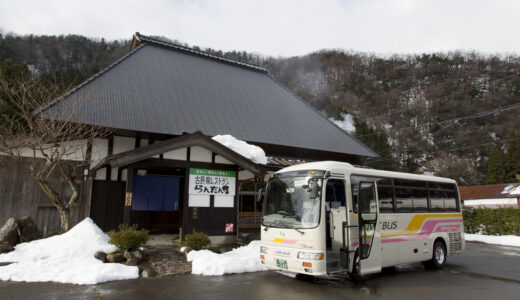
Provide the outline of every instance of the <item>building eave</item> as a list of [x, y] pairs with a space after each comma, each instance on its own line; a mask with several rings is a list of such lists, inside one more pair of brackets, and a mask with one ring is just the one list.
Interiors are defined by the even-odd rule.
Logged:
[[154, 144], [120, 153], [106, 157], [92, 168], [92, 172], [108, 165], [112, 167], [123, 167], [146, 159], [157, 155], [178, 149], [188, 147], [199, 146], [207, 149], [219, 155], [242, 168], [250, 171], [257, 176], [262, 177], [266, 174], [266, 167], [256, 163], [221, 144], [206, 136], [199, 132], [194, 133], [181, 136], [171, 139], [155, 143]]

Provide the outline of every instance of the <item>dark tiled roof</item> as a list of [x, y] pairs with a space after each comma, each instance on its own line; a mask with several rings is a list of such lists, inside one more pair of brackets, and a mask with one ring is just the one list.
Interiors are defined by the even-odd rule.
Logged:
[[469, 200], [486, 199], [490, 199], [509, 198], [507, 193], [502, 194], [501, 192], [510, 184], [497, 184], [493, 185], [471, 186], [460, 186], [459, 189], [461, 200]]
[[45, 112], [57, 119], [68, 120], [68, 116], [58, 113], [61, 105], [69, 104], [86, 97], [87, 101], [81, 101], [79, 117], [73, 121], [99, 126], [105, 126], [124, 130], [172, 135], [201, 131], [206, 135], [230, 134], [248, 142], [346, 154], [362, 157], [376, 157], [375, 153], [321, 115], [311, 107], [269, 76], [264, 69], [179, 46], [140, 36], [141, 45], [102, 72], [89, 79], [64, 96], [63, 100], [54, 103], [44, 108]]

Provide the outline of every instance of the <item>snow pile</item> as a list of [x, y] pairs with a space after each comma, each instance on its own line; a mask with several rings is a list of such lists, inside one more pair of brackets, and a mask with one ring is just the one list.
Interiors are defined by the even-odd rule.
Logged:
[[341, 115], [344, 120], [343, 121], [334, 119], [335, 118], [330, 118], [329, 120], [345, 131], [350, 134], [355, 133], [356, 130], [352, 115], [342, 113]]
[[509, 235], [499, 236], [495, 236], [475, 234], [471, 234], [465, 233], [465, 240], [468, 241], [483, 242], [483, 243], [500, 245], [509, 246], [513, 246], [520, 247], [520, 237], [518, 236]]
[[239, 273], [263, 271], [268, 270], [260, 263], [260, 241], [252, 241], [249, 245], [233, 249], [232, 251], [221, 254], [215, 253], [209, 250], [191, 251], [187, 254], [187, 260], [192, 262], [192, 274], [203, 275], [219, 275], [235, 273]]
[[510, 196], [519, 196], [520, 194], [520, 185], [518, 185], [518, 186], [511, 190], [509, 193]]
[[0, 262], [15, 262], [9, 265], [0, 267], [0, 280], [39, 282], [51, 281], [64, 283], [83, 284], [94, 284], [113, 280], [132, 279], [139, 277], [138, 267], [128, 266], [116, 263], [104, 263], [93, 256], [98, 251], [109, 253], [118, 249], [114, 246], [108, 243], [109, 237], [101, 231], [90, 218], [86, 218], [66, 233], [48, 238], [20, 244], [16, 246], [14, 251], [0, 255]]
[[520, 195], [520, 184], [510, 184], [506, 186], [501, 193], [502, 194], [507, 194], [510, 196], [516, 196]]
[[236, 152], [241, 155], [259, 164], [267, 165], [267, 158], [263, 149], [257, 146], [249, 144], [243, 141], [237, 139], [231, 135], [218, 135], [211, 138], [214, 140]]

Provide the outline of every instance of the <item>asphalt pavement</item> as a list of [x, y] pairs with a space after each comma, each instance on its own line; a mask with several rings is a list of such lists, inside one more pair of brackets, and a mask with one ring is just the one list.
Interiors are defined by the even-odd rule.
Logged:
[[520, 299], [520, 248], [497, 246], [474, 243], [467, 243], [467, 250], [460, 256], [448, 257], [448, 265], [441, 271], [427, 271], [419, 264], [403, 265], [373, 276], [360, 283], [356, 283], [346, 280], [334, 281], [321, 279], [314, 282], [306, 282], [273, 271], [209, 277], [190, 275], [173, 276], [156, 279], [142, 279], [112, 282], [90, 286], [50, 283], [25, 283], [0, 281], [0, 299], [183, 299], [304, 299], [473, 299]]

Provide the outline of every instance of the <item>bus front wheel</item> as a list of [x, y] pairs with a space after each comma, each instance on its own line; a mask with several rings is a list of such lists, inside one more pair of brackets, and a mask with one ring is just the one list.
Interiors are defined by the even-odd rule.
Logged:
[[446, 263], [447, 252], [445, 244], [441, 241], [440, 240], [436, 240], [433, 247], [432, 259], [428, 261], [423, 262], [423, 265], [428, 269], [441, 269]]

